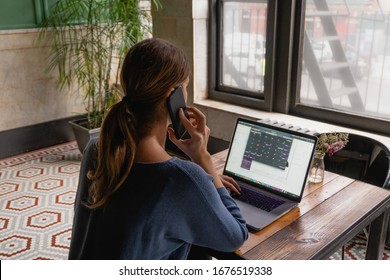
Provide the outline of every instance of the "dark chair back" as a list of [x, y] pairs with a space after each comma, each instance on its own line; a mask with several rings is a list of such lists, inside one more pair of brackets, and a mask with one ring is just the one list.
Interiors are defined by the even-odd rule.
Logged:
[[335, 173], [362, 181], [384, 188], [390, 189], [390, 150], [382, 143], [371, 138], [355, 134], [349, 134], [349, 142], [344, 148], [344, 149], [336, 153], [331, 158], [327, 154], [325, 157], [325, 169], [334, 173]]
[[[327, 154], [324, 159], [325, 165], [325, 169], [334, 173], [342, 175], [375, 185], [383, 188], [390, 189], [390, 150], [382, 143], [369, 137], [353, 134], [349, 134], [349, 142], [344, 148], [344, 149], [336, 153], [330, 158]], [[390, 247], [390, 220], [386, 230], [387, 234], [386, 241], [385, 240], [386, 246]]]

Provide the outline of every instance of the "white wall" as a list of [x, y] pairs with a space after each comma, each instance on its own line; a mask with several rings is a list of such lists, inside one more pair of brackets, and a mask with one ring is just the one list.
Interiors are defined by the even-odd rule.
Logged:
[[31, 125], [71, 116], [84, 111], [83, 100], [75, 93], [66, 95], [66, 91], [60, 92], [56, 85], [56, 73], [47, 73], [45, 63], [49, 50], [45, 47], [38, 47], [34, 42], [37, 34], [35, 29], [29, 29], [25, 30], [14, 30], [0, 31], [0, 131]]

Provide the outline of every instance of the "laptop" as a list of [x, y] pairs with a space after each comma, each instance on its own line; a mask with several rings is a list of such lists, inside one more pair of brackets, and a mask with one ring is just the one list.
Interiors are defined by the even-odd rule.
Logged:
[[242, 190], [240, 196], [235, 195], [232, 191], [231, 195], [236, 202], [249, 228], [260, 230], [274, 221], [295, 207], [301, 201], [318, 137], [296, 131], [259, 122], [238, 118], [232, 138], [223, 174], [233, 177], [238, 183]]

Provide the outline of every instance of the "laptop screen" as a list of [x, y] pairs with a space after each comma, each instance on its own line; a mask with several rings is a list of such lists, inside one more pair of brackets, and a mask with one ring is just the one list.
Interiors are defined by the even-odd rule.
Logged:
[[229, 151], [224, 173], [238, 179], [242, 179], [252, 185], [278, 193], [291, 198], [300, 198], [303, 192], [309, 167], [316, 143], [316, 136], [308, 135], [302, 133], [247, 120], [239, 119], [236, 126]]

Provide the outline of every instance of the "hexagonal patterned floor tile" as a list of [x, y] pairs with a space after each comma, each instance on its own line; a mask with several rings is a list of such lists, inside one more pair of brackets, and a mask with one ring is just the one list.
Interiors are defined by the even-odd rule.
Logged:
[[7, 237], [6, 238], [0, 239], [0, 256], [3, 257], [15, 257], [19, 254], [26, 251], [30, 250], [32, 241], [32, 238], [27, 236], [12, 235]]
[[30, 216], [28, 216], [26, 226], [41, 229], [48, 228], [48, 227], [52, 226], [61, 222], [61, 217], [62, 213], [61, 212], [47, 211], [43, 211]]
[[23, 211], [30, 208], [38, 206], [39, 201], [39, 197], [35, 196], [32, 196], [24, 195], [7, 201], [5, 209], [10, 210], [19, 211]]

